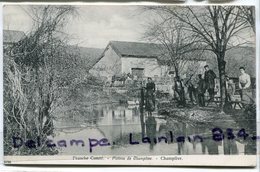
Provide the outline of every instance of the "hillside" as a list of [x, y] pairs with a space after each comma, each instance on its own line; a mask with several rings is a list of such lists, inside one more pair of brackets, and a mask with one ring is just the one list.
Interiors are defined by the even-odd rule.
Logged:
[[[231, 77], [238, 77], [240, 73], [239, 72], [239, 67], [243, 66], [244, 67], [245, 67], [247, 73], [252, 77], [256, 77], [256, 63], [255, 48], [253, 47], [246, 46], [244, 47], [236, 47], [231, 49], [227, 51], [225, 59], [226, 63], [226, 73]], [[217, 73], [218, 73], [217, 63], [215, 54], [214, 54], [211, 52], [207, 52], [206, 58], [207, 56], [207, 62], [213, 70]]]
[[85, 63], [87, 70], [88, 70], [96, 63], [103, 51], [103, 49], [95, 48], [82, 47], [74, 46], [69, 46], [70, 51], [71, 53], [79, 55], [79, 56], [84, 63]]

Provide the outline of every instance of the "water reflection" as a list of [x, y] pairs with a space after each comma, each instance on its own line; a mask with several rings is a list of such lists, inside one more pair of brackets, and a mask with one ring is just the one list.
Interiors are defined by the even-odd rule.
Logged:
[[[231, 140], [226, 138], [222, 141], [217, 142], [212, 139], [211, 128], [216, 127], [222, 128], [223, 132], [228, 126], [237, 129], [242, 126], [235, 120], [225, 121], [214, 121], [214, 124], [206, 122], [202, 124], [194, 123], [188, 123], [184, 121], [170, 117], [157, 115], [156, 111], [149, 115], [144, 109], [137, 106], [108, 105], [104, 106], [98, 106], [88, 107], [76, 114], [66, 114], [61, 116], [56, 122], [56, 135], [54, 139], [83, 139], [87, 142], [89, 138], [106, 138], [113, 143], [110, 147], [101, 148], [101, 147], [95, 149], [92, 154], [106, 154], [111, 155], [115, 154], [144, 155], [185, 155], [208, 154], [212, 155], [221, 154], [229, 155], [236, 154], [254, 154], [255, 144], [252, 142], [234, 139]], [[87, 150], [83, 153], [82, 148], [74, 147], [60, 150], [60, 154], [86, 154], [90, 153]], [[135, 140], [141, 143], [137, 145], [129, 145], [129, 134], [132, 133]], [[151, 139], [151, 143], [142, 143], [142, 138], [147, 137]], [[164, 140], [158, 143], [158, 138], [162, 136], [168, 139], [166, 144]], [[183, 141], [178, 142], [175, 140], [183, 138]], [[195, 136], [202, 136], [204, 140], [202, 140]], [[244, 125], [243, 127], [247, 128], [249, 127]]]
[[224, 139], [223, 143], [224, 147], [224, 154], [227, 155], [233, 155], [238, 154], [238, 149], [237, 144], [235, 140]]
[[157, 123], [155, 119], [155, 117], [154, 117], [149, 114], [149, 115], [146, 120], [145, 122], [146, 134], [142, 134], [145, 135], [146, 135], [146, 137], [150, 138], [151, 142], [150, 144], [150, 148], [152, 151], [155, 144], [156, 144], [156, 140], [152, 140], [155, 139], [156, 139], [156, 129]]

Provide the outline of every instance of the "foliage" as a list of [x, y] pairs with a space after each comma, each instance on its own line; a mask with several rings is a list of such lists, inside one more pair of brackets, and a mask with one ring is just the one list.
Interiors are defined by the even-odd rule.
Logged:
[[81, 62], [77, 58], [77, 54], [73, 54], [67, 51], [66, 38], [59, 37], [59, 29], [63, 28], [69, 18], [67, 18], [77, 10], [73, 7], [69, 6], [33, 6], [31, 10], [33, 15], [34, 25], [34, 30], [18, 43], [11, 46], [11, 51], [4, 51], [4, 134], [5, 154], [16, 154], [20, 155], [33, 154], [54, 154], [56, 151], [43, 144], [35, 149], [30, 149], [24, 146], [17, 149], [12, 148], [12, 137], [18, 136], [25, 141], [29, 139], [36, 140], [38, 137], [44, 143], [49, 135], [53, 135], [53, 121], [55, 117], [53, 114], [53, 110], [64, 103], [69, 99], [74, 90], [79, 83], [83, 81], [85, 74], [81, 71], [84, 67]]

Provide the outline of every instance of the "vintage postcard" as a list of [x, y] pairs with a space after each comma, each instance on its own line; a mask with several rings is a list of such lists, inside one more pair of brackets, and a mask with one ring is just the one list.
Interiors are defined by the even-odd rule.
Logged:
[[177, 166], [256, 166], [256, 160], [258, 136], [256, 130], [256, 82], [255, 11], [254, 6], [188, 6], [166, 5], [41, 5], [20, 5], [8, 4], [3, 6], [3, 68], [4, 90], [4, 156], [5, 164], [37, 164], [126, 165]]

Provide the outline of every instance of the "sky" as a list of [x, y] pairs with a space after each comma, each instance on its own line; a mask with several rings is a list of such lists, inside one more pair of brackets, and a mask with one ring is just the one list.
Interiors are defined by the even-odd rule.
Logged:
[[[64, 29], [64, 32], [70, 34], [70, 44], [77, 44], [81, 46], [88, 47], [105, 48], [110, 40], [125, 41], [136, 41], [140, 42], [143, 34], [145, 31], [145, 25], [149, 19], [150, 16], [146, 13], [142, 12], [141, 7], [135, 6], [102, 6], [77, 6], [78, 15], [69, 21], [67, 25]], [[32, 22], [31, 18], [26, 9], [28, 7], [18, 6], [4, 6], [4, 29], [25, 31], [25, 34], [29, 32], [32, 26]]]
[[[120, 41], [131, 41], [142, 42], [146, 41], [142, 39], [143, 35], [146, 30], [146, 26], [154, 20], [157, 20], [155, 14], [148, 12], [143, 12], [142, 6], [126, 5], [108, 5], [104, 6], [100, 5], [83, 5], [81, 6], [76, 6], [78, 13], [74, 18], [69, 20], [67, 24], [64, 28], [64, 32], [70, 35], [70, 39], [69, 44], [74, 45], [76, 44], [80, 46], [86, 47], [101, 48], [105, 48], [109, 41], [113, 40]], [[4, 7], [4, 29], [24, 31], [26, 34], [31, 30], [33, 22], [30, 16], [31, 15], [28, 6], [8, 5]], [[254, 42], [254, 36], [251, 32], [245, 31], [239, 35], [243, 38], [237, 37], [232, 39], [236, 42], [243, 42], [246, 37], [250, 42]]]

